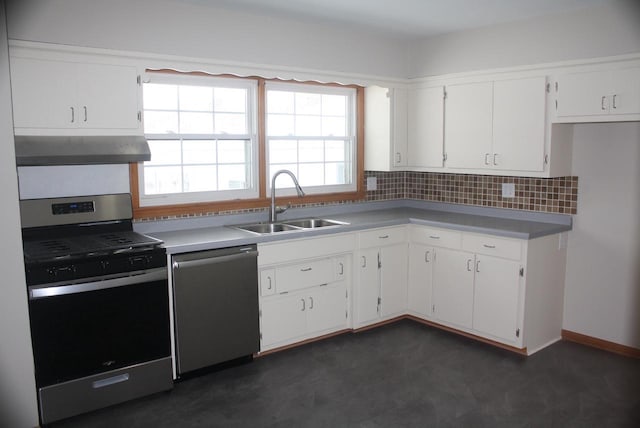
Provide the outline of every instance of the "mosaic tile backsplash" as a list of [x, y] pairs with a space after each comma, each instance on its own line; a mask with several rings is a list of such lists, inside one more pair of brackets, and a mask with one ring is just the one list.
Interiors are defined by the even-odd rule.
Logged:
[[[365, 177], [377, 177], [377, 191], [367, 191], [366, 201], [378, 201], [404, 198], [409, 199], [490, 207], [568, 214], [577, 214], [578, 176], [543, 179], [538, 178], [434, 173], [412, 172], [389, 172], [365, 171]], [[513, 183], [515, 187], [515, 198], [502, 198], [502, 183]]]

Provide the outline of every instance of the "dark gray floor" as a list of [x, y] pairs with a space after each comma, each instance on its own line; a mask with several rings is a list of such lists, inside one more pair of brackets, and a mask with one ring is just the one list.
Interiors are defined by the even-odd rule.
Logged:
[[54, 425], [58, 427], [432, 427], [436, 426], [491, 427], [640, 427], [640, 361], [619, 356], [568, 342], [559, 342], [530, 357], [524, 357], [410, 321], [405, 320], [359, 334], [347, 334], [264, 357], [245, 365], [209, 374], [178, 383], [173, 390], [70, 419]]

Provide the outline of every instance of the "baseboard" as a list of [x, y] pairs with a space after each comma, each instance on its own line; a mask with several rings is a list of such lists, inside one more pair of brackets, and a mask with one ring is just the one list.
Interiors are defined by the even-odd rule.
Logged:
[[562, 339], [573, 342], [596, 348], [610, 352], [629, 357], [640, 359], [640, 349], [635, 348], [624, 345], [589, 336], [563, 329], [562, 332]]

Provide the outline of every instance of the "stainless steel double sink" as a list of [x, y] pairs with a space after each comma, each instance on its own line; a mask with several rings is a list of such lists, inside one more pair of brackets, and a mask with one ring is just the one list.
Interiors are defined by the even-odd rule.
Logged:
[[266, 222], [262, 223], [256, 223], [241, 225], [230, 226], [230, 227], [262, 235], [274, 234], [275, 233], [301, 231], [327, 227], [336, 227], [349, 224], [349, 223], [321, 218], [307, 218], [301, 219], [289, 220], [271, 223]]

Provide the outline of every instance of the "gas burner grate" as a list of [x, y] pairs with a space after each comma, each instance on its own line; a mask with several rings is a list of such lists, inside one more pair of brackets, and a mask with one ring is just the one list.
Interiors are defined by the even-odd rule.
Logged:
[[42, 241], [40, 244], [43, 250], [54, 253], [59, 253], [63, 252], [67, 253], [71, 250], [70, 246], [58, 240], [52, 240], [50, 241]]
[[112, 245], [131, 245], [137, 242], [129, 236], [125, 236], [121, 234], [104, 234], [99, 236], [99, 238], [110, 243]]

